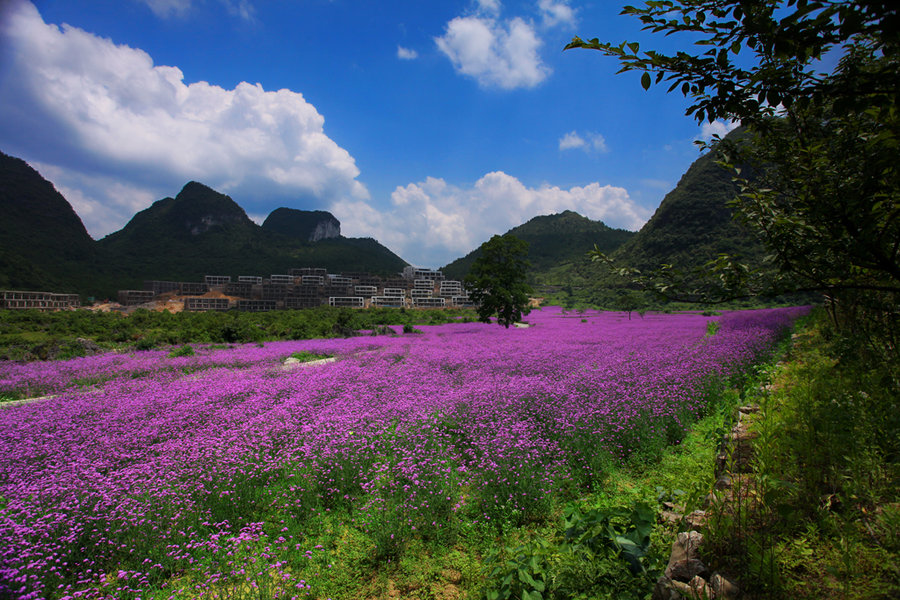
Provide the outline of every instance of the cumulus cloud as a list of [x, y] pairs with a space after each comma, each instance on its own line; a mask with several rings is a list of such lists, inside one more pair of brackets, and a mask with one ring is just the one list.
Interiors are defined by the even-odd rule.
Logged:
[[474, 78], [482, 87], [508, 89], [536, 87], [552, 72], [541, 60], [538, 50], [542, 43], [537, 34], [533, 25], [518, 17], [501, 21], [480, 12], [473, 16], [457, 17], [449, 22], [443, 35], [434, 39], [438, 47], [449, 59], [457, 72]]
[[[65, 24], [62, 28], [45, 23], [32, 3], [15, 2], [0, 27], [8, 59], [0, 85], [0, 137], [6, 150], [28, 160], [37, 158], [53, 169], [59, 184], [77, 199], [86, 228], [96, 237], [118, 228], [154, 198], [171, 195], [189, 180], [198, 180], [244, 201], [313, 198], [323, 204], [338, 196], [367, 200], [368, 190], [356, 179], [359, 171], [352, 156], [324, 134], [324, 118], [301, 94], [288, 90], [266, 91], [260, 85], [243, 82], [229, 90], [204, 82], [187, 84], [179, 68], [154, 65], [152, 58], [141, 50], [117, 44]], [[126, 193], [128, 200], [114, 201], [112, 194]]]
[[703, 122], [698, 139], [708, 141], [712, 139], [713, 135], [718, 135], [719, 137], [723, 137], [728, 133], [738, 127], [741, 123], [734, 121], [730, 121], [726, 122], [722, 120], [716, 120], [712, 122]]
[[498, 0], [477, 0], [477, 11], [483, 14], [497, 17], [501, 10], [501, 2]]
[[559, 151], [574, 149], [580, 149], [586, 152], [594, 151], [604, 153], [609, 151], [604, 137], [597, 133], [587, 132], [584, 137], [576, 131], [571, 131], [559, 139]]
[[539, 0], [538, 7], [542, 17], [543, 26], [550, 27], [560, 25], [567, 25], [572, 26], [576, 24], [576, 19], [575, 10], [568, 4], [568, 0]]
[[442, 179], [429, 177], [425, 181], [397, 187], [391, 195], [391, 208], [381, 212], [364, 201], [338, 201], [329, 208], [342, 223], [342, 232], [346, 235], [373, 235], [407, 260], [423, 266], [439, 267], [467, 253], [495, 234], [502, 233], [538, 215], [554, 214], [569, 209], [612, 226], [636, 230], [648, 219], [649, 213], [632, 201], [624, 188], [594, 183], [581, 187], [573, 187], [568, 190], [546, 184], [536, 188], [527, 187], [516, 178], [501, 171], [485, 174], [469, 189], [448, 184]]
[[397, 55], [399, 59], [406, 60], [414, 60], [418, 57], [418, 53], [413, 49], [409, 49], [398, 45], [397, 51]]

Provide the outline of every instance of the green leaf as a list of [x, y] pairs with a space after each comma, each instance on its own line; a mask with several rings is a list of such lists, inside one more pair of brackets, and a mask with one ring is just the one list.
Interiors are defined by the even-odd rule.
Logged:
[[646, 90], [650, 88], [651, 82], [651, 77], [649, 73], [650, 72], [644, 72], [641, 79], [641, 83], [642, 87]]

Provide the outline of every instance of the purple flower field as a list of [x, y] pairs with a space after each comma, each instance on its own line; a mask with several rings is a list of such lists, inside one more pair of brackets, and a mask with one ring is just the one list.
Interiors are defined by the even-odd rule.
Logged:
[[[506, 330], [494, 325], [464, 323], [422, 328], [423, 334], [270, 343], [229, 348], [199, 348], [196, 356], [170, 358], [162, 351], [104, 355], [53, 363], [0, 364], [0, 393], [16, 397], [51, 396], [42, 400], [0, 408], [0, 598], [115, 598], [234, 597], [249, 588], [260, 597], [316, 597], [329, 576], [329, 555], [340, 550], [341, 539], [320, 546], [326, 515], [340, 515], [346, 527], [369, 540], [373, 561], [393, 560], [411, 538], [450, 540], [461, 527], [495, 527], [500, 531], [545, 517], [555, 497], [567, 497], [591, 488], [601, 468], [645, 449], [679, 441], [687, 427], [706, 411], [714, 383], [759, 359], [803, 309], [774, 309], [726, 313], [720, 317], [651, 314], [630, 320], [618, 313], [567, 314], [551, 307], [530, 314], [531, 328]], [[336, 355], [337, 362], [286, 370], [281, 363], [294, 351]], [[706, 335], [709, 321], [720, 321], [718, 333]]]

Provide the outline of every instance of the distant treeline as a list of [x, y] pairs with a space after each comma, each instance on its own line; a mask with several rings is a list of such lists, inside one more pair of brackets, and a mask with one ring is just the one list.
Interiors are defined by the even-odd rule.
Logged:
[[404, 326], [404, 331], [411, 331], [413, 325], [475, 320], [474, 311], [464, 309], [416, 310], [377, 308], [364, 310], [332, 307], [321, 307], [311, 309], [254, 313], [233, 311], [221, 312], [156, 312], [140, 309], [128, 315], [115, 312], [96, 312], [84, 310], [56, 312], [42, 312], [35, 310], [0, 310], [0, 360], [41, 360], [70, 358], [110, 349], [149, 349], [171, 345], [194, 343], [239, 343], [351, 336], [362, 330], [374, 333], [392, 333], [385, 328], [391, 325]]

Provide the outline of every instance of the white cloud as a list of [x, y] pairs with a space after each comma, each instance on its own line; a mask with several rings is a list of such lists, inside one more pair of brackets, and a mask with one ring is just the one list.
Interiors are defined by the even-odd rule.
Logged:
[[[186, 84], [178, 67], [154, 65], [151, 57], [141, 50], [119, 45], [71, 26], [46, 25], [33, 4], [18, 2], [12, 6], [0, 28], [9, 59], [0, 82], [0, 139], [6, 151], [56, 168], [61, 184], [78, 200], [85, 225], [93, 235], [102, 235], [124, 225], [136, 208], [143, 208], [151, 199], [174, 194], [188, 180], [197, 180], [246, 201], [312, 198], [323, 204], [337, 197], [367, 200], [368, 190], [356, 179], [359, 173], [353, 157], [324, 133], [324, 117], [298, 93], [288, 90], [269, 91], [245, 81], [229, 90], [203, 82]], [[117, 181], [120, 190], [134, 190], [123, 204], [110, 198], [117, 186], [100, 185]]]
[[418, 57], [418, 53], [413, 49], [409, 49], [398, 45], [397, 51], [397, 55], [399, 59], [406, 60], [414, 60]]
[[572, 26], [576, 24], [575, 10], [568, 4], [568, 0], [539, 0], [538, 5], [542, 18], [543, 26], [550, 27], [562, 24]]
[[567, 133], [559, 140], [559, 150], [566, 150], [587, 147], [587, 142], [575, 131]]
[[251, 22], [255, 22], [255, 8], [249, 0], [222, 0], [222, 1], [230, 15], [236, 16], [246, 21]]
[[564, 135], [559, 141], [559, 151], [574, 149], [581, 149], [586, 152], [595, 151], [601, 153], [605, 153], [609, 151], [604, 137], [597, 133], [587, 132], [583, 138], [577, 131], [572, 131]]
[[495, 17], [498, 16], [501, 10], [501, 2], [498, 0], [477, 0], [477, 12], [486, 15]]
[[457, 72], [473, 77], [483, 87], [498, 87], [504, 89], [526, 88], [538, 85], [550, 74], [551, 69], [542, 63], [538, 50], [542, 43], [531, 24], [518, 17], [503, 22], [487, 16], [454, 17], [447, 25], [444, 35], [435, 39], [437, 46], [451, 61]]
[[342, 232], [348, 236], [372, 235], [407, 260], [425, 266], [441, 266], [468, 253], [495, 234], [502, 233], [536, 216], [556, 213], [571, 209], [592, 219], [599, 219], [611, 226], [637, 230], [646, 220], [650, 214], [632, 201], [624, 188], [594, 183], [581, 187], [573, 187], [568, 190], [546, 184], [531, 189], [512, 176], [498, 171], [486, 174], [470, 188], [466, 189], [447, 184], [443, 179], [429, 177], [425, 181], [397, 187], [391, 197], [392, 205], [388, 211], [379, 211], [364, 201], [337, 201], [329, 209], [342, 222]]
[[[147, 5], [156, 16], [165, 19], [173, 17], [183, 18], [187, 16], [193, 7], [194, 0], [137, 0], [140, 2]], [[220, 0], [221, 3], [232, 16], [236, 16], [251, 22], [255, 20], [255, 8], [249, 0]]]
[[179, 17], [185, 16], [191, 8], [192, 0], [138, 0], [145, 4], [160, 18]]
[[731, 121], [726, 122], [721, 120], [716, 120], [712, 122], [704, 122], [702, 125], [701, 132], [697, 138], [708, 142], [714, 134], [722, 137], [739, 126], [741, 122]]

